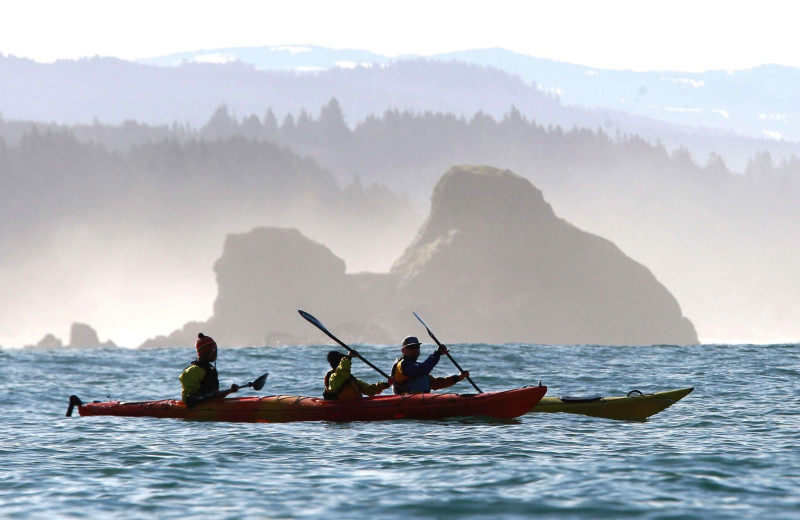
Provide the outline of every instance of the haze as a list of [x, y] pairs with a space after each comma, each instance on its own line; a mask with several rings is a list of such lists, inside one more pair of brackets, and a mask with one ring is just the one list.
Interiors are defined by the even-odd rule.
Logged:
[[[446, 139], [419, 140], [415, 150], [374, 142], [364, 149], [304, 141], [290, 130], [319, 117], [332, 95], [285, 98], [296, 106], [281, 109], [267, 95], [250, 97], [252, 110], [233, 109], [229, 123], [244, 126], [248, 117], [265, 124], [267, 110], [275, 110], [284, 133], [274, 140], [290, 151], [270, 150], [271, 167], [252, 170], [253, 178], [287, 170], [318, 189], [263, 199], [264, 185], [235, 190], [216, 177], [224, 168], [197, 174], [212, 152], [185, 144], [194, 139], [228, 138], [232, 133], [220, 126], [214, 135], [213, 108], [229, 101], [225, 94], [185, 101], [190, 115], [208, 122], [207, 135], [199, 125], [182, 127], [190, 116], [175, 116], [163, 128], [134, 113], [141, 107], [157, 104], [157, 97], [136, 88], [97, 92], [96, 113], [75, 116], [86, 125], [57, 127], [81, 144], [39, 143], [89, 159], [70, 171], [58, 155], [45, 158], [67, 177], [91, 173], [98, 188], [84, 192], [78, 182], [59, 193], [47, 179], [18, 192], [13, 181], [2, 188], [9, 198], [2, 232], [0, 346], [32, 345], [49, 332], [67, 341], [71, 322], [89, 323], [101, 337], [128, 347], [210, 315], [216, 292], [213, 265], [221, 253], [224, 236], [265, 225], [295, 227], [346, 260], [348, 272], [386, 272], [411, 241], [423, 220], [435, 181], [452, 165], [475, 160], [515, 171], [531, 179], [566, 220], [615, 242], [626, 254], [645, 264], [675, 296], [704, 341], [770, 342], [791, 340], [799, 330], [791, 322], [800, 308], [797, 263], [797, 168], [791, 161], [797, 142], [779, 142], [787, 151], [759, 163], [760, 140], [728, 145], [745, 151], [733, 174], [757, 177], [775, 175], [776, 184], [748, 200], [738, 185], [687, 196], [676, 183], [665, 187], [669, 200], [631, 200], [648, 191], [613, 192], [600, 171], [591, 171], [592, 153], [576, 154], [565, 175], [545, 164], [538, 170], [521, 150], [504, 156], [496, 150], [460, 154], [432, 150], [449, 144]], [[105, 55], [130, 60], [201, 49], [298, 44], [357, 49], [396, 56], [501, 47], [532, 56], [602, 68], [691, 71], [752, 68], [766, 63], [800, 67], [793, 39], [795, 28], [784, 2], [761, 2], [750, 7], [720, 2], [553, 2], [545, 3], [493, 2], [491, 11], [457, 2], [225, 2], [144, 2], [19, 2], [2, 8], [0, 19], [0, 58], [25, 57], [41, 63]], [[46, 171], [25, 160], [26, 125], [60, 123], [54, 112], [3, 120], [3, 149], [34, 171]], [[168, 163], [170, 148], [146, 145], [168, 139], [186, 146], [182, 174], [147, 187], [135, 183], [135, 175], [157, 175], [146, 154]], [[493, 111], [484, 104], [457, 115], [473, 131], [488, 112], [498, 124], [513, 107], [522, 107], [522, 119], [548, 123], [516, 97], [497, 98], [501, 108]], [[481, 88], [521, 89], [533, 107], [550, 107], [531, 86], [492, 76]], [[130, 120], [125, 127], [100, 110], [102, 95], [112, 95]], [[339, 92], [344, 120], [354, 133], [371, 119], [353, 116], [355, 103]], [[645, 122], [638, 128], [657, 127], [648, 138], [682, 144], [679, 130]], [[610, 118], [557, 113], [593, 133]], [[708, 181], [720, 172], [706, 154], [688, 154]], [[104, 161], [131, 184], [104, 186]], [[37, 103], [68, 88], [70, 83], [63, 80], [32, 96]], [[385, 96], [401, 112], [423, 97], [418, 92], [406, 98]], [[384, 117], [384, 107], [361, 95], [360, 101], [375, 118]], [[423, 119], [405, 122], [416, 131], [442, 123]], [[135, 89], [143, 99], [137, 108], [122, 102]], [[662, 209], [647, 229], [648, 205]], [[74, 96], [59, 106], [79, 113]], [[575, 176], [588, 170], [595, 176], [588, 181]], [[663, 163], [669, 167], [681, 161], [681, 154]], [[636, 175], [620, 166], [613, 175]], [[720, 150], [729, 168], [734, 162]], [[442, 99], [457, 98], [451, 90]], [[99, 153], [90, 142], [108, 150]]]

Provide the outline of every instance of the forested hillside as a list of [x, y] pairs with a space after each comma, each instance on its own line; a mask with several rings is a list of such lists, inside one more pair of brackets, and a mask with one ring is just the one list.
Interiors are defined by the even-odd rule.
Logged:
[[[1, 336], [23, 344], [36, 342], [48, 331], [61, 336], [73, 321], [89, 322], [102, 334], [105, 328], [137, 330], [135, 338], [114, 337], [117, 344], [134, 345], [152, 331], [172, 326], [176, 322], [207, 317], [216, 292], [211, 266], [220, 253], [225, 234], [267, 224], [300, 228], [349, 260], [348, 269], [363, 270], [390, 263], [400, 252], [391, 250], [399, 233], [399, 244], [409, 241], [421, 219], [406, 199], [377, 186], [365, 187], [357, 182], [341, 185], [313, 159], [300, 157], [284, 147], [235, 135], [224, 139], [180, 141], [169, 137], [113, 151], [102, 145], [79, 141], [70, 129], [28, 131], [13, 146], [0, 141], [0, 217], [4, 221], [0, 231], [0, 305], [4, 310], [0, 323]], [[21, 331], [34, 331], [35, 336], [18, 337]], [[120, 316], [118, 309], [130, 311]]]
[[457, 164], [485, 164], [518, 172], [539, 187], [557, 212], [576, 226], [614, 241], [628, 255], [647, 266], [675, 295], [703, 339], [739, 338], [744, 341], [799, 335], [800, 329], [792, 317], [800, 310], [800, 273], [796, 270], [800, 232], [800, 162], [796, 157], [774, 162], [767, 151], [752, 156], [744, 172], [731, 172], [720, 157], [698, 158], [682, 148], [674, 152], [636, 136], [609, 134], [603, 129], [544, 127], [513, 107], [500, 119], [479, 111], [467, 118], [445, 113], [417, 113], [393, 110], [369, 117], [351, 128], [337, 99], [331, 100], [315, 114], [305, 110], [280, 119], [269, 109], [263, 114], [234, 114], [223, 105], [197, 130], [178, 124], [152, 127], [144, 124], [60, 126], [5, 121], [0, 124], [0, 173], [13, 189], [2, 192], [5, 226], [2, 232], [3, 248], [21, 254], [4, 256], [4, 263], [27, 256], [26, 243], [62, 229], [71, 222], [96, 220], [99, 227], [119, 218], [131, 232], [143, 226], [170, 246], [154, 251], [163, 255], [167, 249], [196, 250], [198, 241], [207, 241], [213, 249], [204, 258], [208, 265], [218, 253], [222, 237], [226, 232], [243, 231], [254, 225], [295, 226], [341, 255], [351, 269], [386, 270], [420, 224], [433, 186], [444, 171]]

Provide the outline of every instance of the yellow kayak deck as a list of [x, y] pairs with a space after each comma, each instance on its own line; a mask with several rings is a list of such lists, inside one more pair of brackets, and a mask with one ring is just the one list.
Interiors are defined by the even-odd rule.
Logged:
[[648, 394], [643, 394], [637, 390], [631, 391], [627, 396], [579, 398], [567, 397], [543, 397], [530, 412], [565, 413], [579, 414], [595, 417], [619, 420], [642, 421], [672, 405], [693, 391], [693, 387]]

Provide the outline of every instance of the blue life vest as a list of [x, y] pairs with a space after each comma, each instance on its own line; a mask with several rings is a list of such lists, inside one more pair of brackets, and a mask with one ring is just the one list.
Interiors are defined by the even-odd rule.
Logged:
[[395, 382], [393, 389], [395, 394], [418, 393], [428, 393], [431, 389], [430, 378], [428, 373], [412, 379], [402, 373], [402, 363], [404, 358], [400, 356], [395, 362], [392, 368], [391, 375]]

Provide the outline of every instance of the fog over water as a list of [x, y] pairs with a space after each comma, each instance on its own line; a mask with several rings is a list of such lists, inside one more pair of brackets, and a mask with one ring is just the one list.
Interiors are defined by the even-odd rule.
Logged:
[[32, 255], [17, 256], [18, 262], [6, 261], [0, 272], [2, 314], [0, 318], [0, 347], [15, 347], [36, 344], [48, 332], [68, 344], [71, 325], [76, 322], [89, 324], [98, 331], [101, 341], [111, 340], [119, 346], [134, 347], [151, 337], [172, 331], [187, 322], [205, 320], [212, 314], [217, 288], [213, 265], [221, 255], [225, 234], [245, 231], [266, 224], [301, 228], [307, 236], [328, 246], [335, 254], [348, 259], [347, 268], [350, 272], [386, 272], [414, 235], [410, 228], [378, 234], [358, 233], [305, 219], [232, 219], [205, 228], [178, 233], [167, 227], [161, 230], [141, 229], [133, 225], [111, 226], [77, 225], [54, 229], [39, 241], [25, 250]]
[[[728, 166], [724, 155], [697, 156], [686, 148], [665, 147], [652, 137], [663, 131], [689, 147], [703, 135], [653, 123], [650, 139], [619, 132], [621, 118], [605, 120], [598, 110], [575, 111], [553, 96], [498, 70], [458, 64], [414, 60], [388, 66], [303, 75], [257, 73], [237, 63], [208, 69], [191, 66], [167, 71], [173, 75], [204, 73], [264, 81], [272, 100], [284, 97], [303, 109], [290, 111], [263, 103], [251, 112], [236, 112], [184, 79], [178, 89], [163, 88], [164, 96], [198, 96], [185, 104], [194, 111], [209, 106], [206, 125], [149, 125], [146, 121], [109, 124], [58, 125], [35, 119], [0, 119], [0, 173], [3, 182], [0, 239], [0, 343], [4, 348], [35, 344], [48, 332], [67, 343], [72, 322], [88, 323], [102, 338], [127, 347], [211, 316], [217, 289], [214, 270], [226, 235], [264, 226], [294, 227], [345, 261], [347, 272], [387, 272], [421, 229], [436, 181], [454, 164], [480, 164], [509, 169], [533, 182], [560, 217], [579, 228], [610, 240], [626, 255], [646, 266], [677, 299], [685, 316], [693, 322], [702, 341], [762, 343], [790, 341], [800, 335], [795, 317], [800, 310], [800, 272], [797, 268], [800, 229], [800, 165], [791, 142], [775, 157], [768, 151], [755, 152], [738, 171]], [[25, 68], [25, 77], [41, 79], [42, 71], [78, 81], [90, 70], [117, 87], [126, 76], [114, 76], [130, 64], [100, 59], [39, 69], [26, 61], [3, 57], [0, 65]], [[121, 102], [132, 89], [100, 88], [96, 98], [118, 96], [117, 110], [138, 110]], [[375, 105], [373, 116], [357, 119], [349, 115], [355, 90], [360, 111]], [[475, 96], [493, 101], [492, 114], [475, 108]], [[743, 139], [755, 151], [761, 142]], [[384, 110], [387, 98], [398, 108]], [[248, 104], [260, 99], [247, 94]]]

